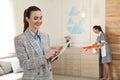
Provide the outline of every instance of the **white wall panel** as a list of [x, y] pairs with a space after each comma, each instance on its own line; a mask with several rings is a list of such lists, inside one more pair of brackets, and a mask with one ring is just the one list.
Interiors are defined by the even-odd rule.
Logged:
[[[96, 37], [97, 36], [93, 33], [92, 28], [93, 25], [98, 24], [102, 26], [104, 30], [105, 20], [105, 0], [99, 0], [101, 1], [95, 0], [23, 0], [25, 1], [17, 0], [12, 0], [13, 4], [15, 8], [14, 9], [15, 17], [16, 35], [17, 35], [22, 32], [23, 28], [23, 13], [24, 9], [25, 9], [31, 5], [35, 5], [41, 8], [41, 9], [43, 13], [43, 23], [41, 27], [41, 30], [49, 34], [50, 36], [51, 47], [52, 46], [57, 46], [65, 43], [65, 41], [64, 36], [69, 35], [72, 37], [72, 46], [80, 46], [87, 45], [95, 41]], [[71, 18], [71, 16], [69, 15], [72, 8], [73, 7], [75, 7], [78, 11], [79, 13], [80, 14], [73, 18], [77, 21], [81, 17], [80, 13], [82, 13], [82, 10], [85, 10], [86, 14], [85, 21], [82, 21], [85, 23], [81, 26], [82, 25], [78, 26], [82, 29], [83, 32], [79, 34], [75, 34], [68, 32], [67, 28], [69, 25], [67, 23], [69, 18]]]

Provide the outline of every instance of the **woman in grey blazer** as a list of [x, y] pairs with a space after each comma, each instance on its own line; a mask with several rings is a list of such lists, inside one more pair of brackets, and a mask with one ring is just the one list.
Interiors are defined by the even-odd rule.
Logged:
[[94, 25], [96, 26], [93, 26], [93, 33], [94, 31], [97, 35], [98, 33], [97, 42], [95, 44], [97, 43], [99, 45], [101, 54], [101, 60], [103, 61], [101, 61], [103, 65], [105, 70], [105, 74], [104, 78], [100, 79], [103, 80], [111, 80], [111, 75], [110, 68], [110, 64], [112, 60], [111, 54], [112, 56], [111, 51], [111, 50], [108, 43], [105, 35], [101, 28], [102, 27], [98, 25]]
[[39, 31], [39, 29], [42, 23], [42, 13], [40, 9], [38, 7], [34, 6], [30, 6], [29, 8], [24, 11], [24, 29], [23, 33], [15, 37], [14, 41], [15, 45], [15, 49], [17, 54], [17, 56], [20, 62], [21, 67], [24, 69], [24, 73], [22, 79], [23, 80], [53, 80], [52, 76], [51, 65], [49, 59], [58, 53], [62, 48], [61, 46], [55, 49], [51, 49], [50, 51], [49, 39], [48, 35], [43, 33]]

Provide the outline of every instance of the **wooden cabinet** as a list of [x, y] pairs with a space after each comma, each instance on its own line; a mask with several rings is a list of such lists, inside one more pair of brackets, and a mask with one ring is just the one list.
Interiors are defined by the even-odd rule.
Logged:
[[99, 54], [98, 50], [97, 53], [93, 54], [92, 51], [93, 50], [89, 50], [84, 52], [79, 48], [69, 47], [71, 48], [67, 48], [63, 54], [59, 56], [58, 60], [56, 60], [56, 61], [52, 63], [53, 73], [56, 74], [68, 75], [73, 76], [84, 76], [88, 77], [99, 78], [99, 56], [98, 52]]
[[99, 54], [97, 50], [97, 53], [93, 54], [92, 50], [89, 50], [85, 52], [82, 52], [80, 59], [81, 57], [80, 61], [81, 59], [81, 76], [93, 77], [98, 78], [99, 78]]
[[80, 64], [81, 60], [80, 62], [80, 57], [81, 53], [80, 55], [80, 49], [78, 48], [67, 48], [65, 52], [63, 54], [59, 56], [58, 60], [52, 63], [53, 73], [56, 74], [71, 75], [80, 76]]

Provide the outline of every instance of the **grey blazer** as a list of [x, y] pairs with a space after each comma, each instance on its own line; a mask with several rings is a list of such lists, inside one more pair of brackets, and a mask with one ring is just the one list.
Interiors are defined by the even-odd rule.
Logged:
[[[21, 67], [24, 69], [24, 73], [22, 79], [23, 80], [53, 80], [52, 77], [51, 65], [49, 61], [47, 60], [46, 59], [41, 53], [39, 46], [31, 35], [29, 31], [28, 32], [28, 28], [25, 32], [15, 37], [14, 41], [15, 45], [15, 49], [17, 54], [17, 56], [20, 62]], [[42, 42], [44, 46], [44, 50], [45, 54], [50, 50], [49, 42], [49, 38], [48, 35], [46, 35], [42, 33], [40, 33], [41, 39]]]

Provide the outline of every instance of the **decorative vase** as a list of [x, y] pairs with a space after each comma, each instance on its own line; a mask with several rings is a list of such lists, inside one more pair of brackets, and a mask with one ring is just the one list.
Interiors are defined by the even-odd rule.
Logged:
[[[70, 47], [70, 43], [69, 43], [67, 47]], [[66, 43], [70, 41], [68, 40], [67, 38]]]

